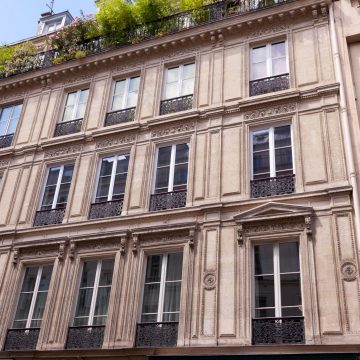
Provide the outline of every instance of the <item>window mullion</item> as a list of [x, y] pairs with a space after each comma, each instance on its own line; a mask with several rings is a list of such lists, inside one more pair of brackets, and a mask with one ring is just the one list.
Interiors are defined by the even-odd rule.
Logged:
[[37, 299], [38, 291], [42, 273], [43, 268], [44, 267], [40, 266], [37, 273], [37, 277], [35, 283], [33, 294], [30, 307], [28, 316], [26, 324], [26, 328], [30, 328], [31, 327], [31, 323], [35, 307], [35, 304]]
[[275, 303], [275, 317], [281, 317], [281, 293], [280, 274], [279, 243], [275, 243], [273, 247], [273, 251], [274, 271], [274, 283]]
[[270, 170], [270, 177], [275, 177], [276, 175], [276, 169], [275, 152], [275, 148], [274, 131], [274, 127], [270, 127], [272, 128], [269, 128], [269, 152]]
[[102, 265], [102, 261], [100, 259], [97, 263], [97, 267], [94, 282], [93, 292], [90, 309], [88, 322], [88, 326], [92, 326], [93, 324], [95, 309], [97, 296], [99, 283], [101, 270]]
[[59, 194], [61, 184], [64, 168], [64, 166], [61, 166], [60, 169], [56, 186], [54, 197], [52, 205], [52, 209], [55, 209], [56, 207], [57, 202]]
[[163, 311], [164, 303], [165, 289], [165, 285], [167, 266], [168, 254], [164, 254], [162, 257], [161, 277], [160, 281], [159, 298], [158, 309], [157, 322], [162, 322], [163, 320]]
[[272, 46], [271, 44], [267, 44], [266, 47], [266, 51], [267, 69], [267, 77], [271, 77], [273, 75], [272, 72], [272, 64], [271, 47]]
[[114, 186], [115, 178], [117, 163], [117, 157], [114, 157], [113, 160], [113, 164], [111, 176], [109, 189], [108, 196], [108, 201], [111, 201], [113, 196], [113, 192]]
[[182, 88], [183, 78], [182, 80], [183, 76], [183, 65], [181, 65], [179, 66], [178, 77], [178, 97], [181, 97], [182, 95]]
[[4, 135], [8, 135], [8, 131], [10, 126], [10, 124], [12, 117], [15, 107], [16, 106], [12, 106], [9, 115], [5, 129]]
[[172, 145], [171, 150], [170, 166], [169, 173], [168, 192], [172, 192], [173, 191], [174, 179], [175, 165], [176, 149], [176, 145]]
[[75, 120], [76, 118], [76, 116], [80, 100], [81, 89], [80, 91], [79, 89], [76, 93], [76, 95], [74, 107], [72, 115], [72, 120]]
[[130, 84], [130, 78], [127, 78], [125, 84], [124, 94], [122, 104], [122, 109], [126, 109], [127, 108], [127, 104], [129, 92]]

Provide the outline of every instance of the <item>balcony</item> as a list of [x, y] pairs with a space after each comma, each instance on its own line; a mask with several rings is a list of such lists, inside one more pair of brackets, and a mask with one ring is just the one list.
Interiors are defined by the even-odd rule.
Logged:
[[282, 74], [282, 75], [264, 78], [255, 80], [250, 82], [249, 87], [250, 85], [250, 96], [254, 96], [264, 94], [280, 91], [284, 90], [289, 89], [289, 74]]
[[36, 212], [34, 223], [34, 227], [50, 225], [61, 224], [63, 220], [65, 212], [65, 208], [58, 208], [60, 209], [41, 210]]
[[304, 343], [304, 317], [285, 317], [283, 318], [258, 318], [252, 320], [252, 341], [253, 345], [282, 344], [300, 344]]
[[122, 211], [123, 203], [123, 199], [119, 200], [116, 200], [103, 202], [93, 203], [92, 202], [89, 215], [89, 219], [98, 219], [110, 217], [120, 216]]
[[14, 135], [15, 134], [7, 134], [9, 135], [1, 136], [0, 137], [0, 149], [3, 148], [10, 147], [12, 143]]
[[69, 135], [70, 134], [77, 133], [81, 131], [82, 123], [83, 119], [78, 119], [74, 120], [65, 122], [61, 122], [57, 124], [55, 130], [54, 137]]
[[[94, 54], [153, 39], [160, 36], [169, 35], [195, 27], [223, 20], [229, 18], [264, 9], [265, 8], [278, 6], [284, 3], [295, 1], [296, 0], [229, 0], [227, 1], [220, 1], [216, 3], [208, 5], [194, 11], [190, 10], [172, 15], [147, 24], [141, 24], [134, 28], [124, 31], [124, 39], [111, 44], [102, 37], [95, 38], [89, 41], [79, 43], [73, 51], [81, 51], [88, 55]], [[50, 51], [38, 53], [23, 69], [18, 69], [16, 73], [11, 73], [11, 75], [1, 75], [0, 79], [26, 72], [51, 67], [61, 62], [58, 60], [64, 57], [63, 52], [51, 50]]]
[[185, 207], [186, 205], [187, 190], [183, 190], [179, 191], [168, 192], [164, 193], [152, 194], [150, 200], [150, 211], [155, 211], [171, 209], [180, 208]]
[[160, 115], [162, 115], [183, 111], [188, 110], [192, 108], [193, 106], [193, 95], [186, 95], [188, 96], [184, 96], [176, 98], [169, 99], [161, 101], [160, 106]]
[[102, 347], [104, 334], [105, 326], [79, 326], [75, 327], [69, 327], [68, 335], [66, 343], [66, 349], [89, 349], [100, 348]]
[[8, 329], [4, 347], [4, 351], [32, 350], [36, 349], [37, 344], [40, 331], [40, 328], [28, 328], [26, 329]]
[[135, 346], [138, 347], [172, 347], [177, 345], [178, 329], [178, 322], [159, 322], [157, 323], [141, 323], [137, 324]]
[[252, 180], [250, 183], [251, 191], [251, 197], [256, 198], [272, 196], [277, 195], [290, 194], [295, 192], [295, 175], [288, 175], [282, 176], [275, 177], [256, 180]]
[[134, 121], [136, 108], [134, 107], [122, 110], [113, 111], [106, 114], [105, 122], [105, 126], [109, 126]]

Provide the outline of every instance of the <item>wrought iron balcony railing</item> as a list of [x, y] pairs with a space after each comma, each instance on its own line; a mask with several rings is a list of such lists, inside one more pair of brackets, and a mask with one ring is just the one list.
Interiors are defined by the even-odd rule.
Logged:
[[250, 184], [251, 186], [251, 197], [254, 198], [265, 197], [277, 195], [288, 194], [295, 192], [295, 175], [288, 175], [282, 176], [275, 177], [256, 180], [252, 180]]
[[75, 327], [69, 327], [67, 339], [66, 344], [66, 349], [86, 349], [101, 348], [103, 343], [104, 334], [105, 326], [79, 326]]
[[116, 200], [103, 202], [93, 203], [92, 202], [89, 215], [89, 219], [98, 219], [102, 218], [120, 216], [122, 211], [123, 203], [123, 199], [119, 200]]
[[3, 148], [10, 147], [12, 144], [13, 139], [14, 135], [15, 134], [7, 134], [9, 135], [1, 136], [0, 137], [0, 149]]
[[58, 208], [60, 209], [41, 210], [36, 212], [34, 223], [34, 227], [41, 226], [60, 224], [62, 224], [65, 212], [65, 208]]
[[171, 113], [183, 111], [191, 109], [193, 106], [193, 95], [186, 95], [188, 96], [184, 96], [176, 98], [169, 99], [161, 101], [160, 106], [160, 115], [163, 115]]
[[156, 211], [170, 209], [181, 208], [186, 206], [187, 190], [183, 190], [179, 191], [168, 192], [164, 193], [152, 194], [150, 200], [150, 211]]
[[299, 344], [304, 343], [304, 317], [284, 317], [282, 318], [258, 318], [252, 320], [252, 342], [254, 345], [269, 344]]
[[4, 351], [30, 350], [35, 350], [36, 348], [40, 331], [40, 328], [27, 328], [25, 329], [8, 329], [4, 347]]
[[55, 137], [67, 135], [80, 132], [81, 131], [82, 123], [83, 119], [78, 119], [70, 121], [62, 122], [61, 122], [56, 125], [54, 136]]
[[113, 111], [106, 114], [105, 122], [105, 126], [109, 126], [134, 121], [136, 108], [134, 107], [132, 108], [131, 108], [120, 110]]
[[141, 323], [137, 324], [135, 347], [172, 347], [177, 345], [178, 329], [178, 322], [159, 322], [157, 323]]
[[[295, 1], [295, 0], [226, 0], [208, 5], [200, 9], [192, 10], [175, 14], [144, 25], [140, 25], [132, 29], [126, 31], [126, 38], [121, 42], [117, 41], [116, 44], [107, 42], [103, 37], [96, 38], [89, 41], [78, 44], [75, 50], [84, 51], [87, 55], [94, 54], [119, 47], [133, 44], [152, 39], [155, 37], [172, 34], [198, 26], [222, 20], [231, 17], [259, 10], [270, 7], [278, 6], [284, 3]], [[58, 51], [51, 50], [46, 52], [42, 52], [38, 54], [32, 59], [31, 64], [10, 74], [0, 75], [0, 79], [7, 77], [34, 70], [46, 68], [54, 65], [54, 59], [61, 57], [65, 54]]]
[[250, 82], [250, 96], [252, 96], [270, 93], [284, 90], [289, 89], [290, 85], [289, 84], [289, 74], [282, 74], [282, 75], [264, 78], [255, 80]]

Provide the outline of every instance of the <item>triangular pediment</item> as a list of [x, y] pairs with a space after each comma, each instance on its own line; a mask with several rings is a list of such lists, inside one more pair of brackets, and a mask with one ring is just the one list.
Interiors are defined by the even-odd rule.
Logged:
[[233, 217], [236, 222], [250, 222], [255, 221], [276, 219], [297, 217], [304, 216], [310, 216], [313, 212], [313, 208], [311, 207], [299, 205], [287, 204], [274, 202], [271, 202], [261, 205], [249, 210], [244, 211]]

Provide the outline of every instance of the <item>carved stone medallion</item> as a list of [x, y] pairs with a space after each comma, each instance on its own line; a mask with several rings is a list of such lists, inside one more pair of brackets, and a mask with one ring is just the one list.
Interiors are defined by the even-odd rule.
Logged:
[[206, 271], [203, 278], [203, 284], [205, 289], [207, 290], [211, 290], [215, 288], [217, 281], [216, 276], [214, 271]]
[[348, 281], [352, 281], [356, 280], [357, 276], [357, 269], [356, 265], [353, 260], [344, 260], [341, 266], [341, 273], [343, 277], [343, 280]]

